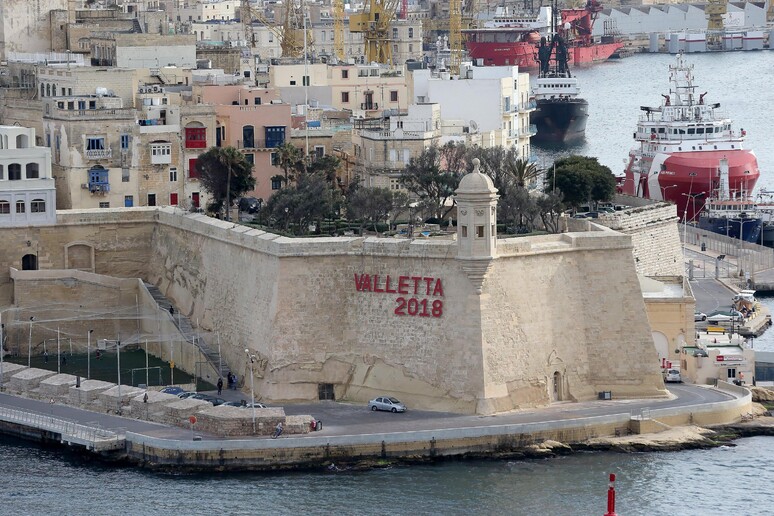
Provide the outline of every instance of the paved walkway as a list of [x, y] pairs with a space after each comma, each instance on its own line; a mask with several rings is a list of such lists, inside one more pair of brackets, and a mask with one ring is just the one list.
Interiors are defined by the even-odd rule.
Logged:
[[[373, 412], [368, 409], [366, 404], [355, 404], [332, 402], [289, 404], [282, 406], [288, 415], [311, 415], [323, 422], [323, 431], [304, 435], [317, 437], [325, 435], [360, 435], [376, 433], [397, 433], [409, 431], [495, 426], [511, 424], [562, 421], [617, 414], [639, 414], [642, 410], [694, 406], [733, 399], [729, 394], [702, 386], [682, 385], [671, 385], [667, 387], [674, 396], [670, 399], [620, 400], [555, 403], [546, 408], [516, 411], [490, 416], [467, 415], [439, 412], [409, 410], [405, 413]], [[120, 433], [129, 432], [167, 439], [190, 440], [192, 435], [190, 430], [177, 427], [88, 411], [65, 405], [50, 404], [46, 402], [4, 394], [0, 394], [0, 405], [55, 417]], [[228, 398], [237, 399], [242, 394], [237, 391], [223, 392]], [[206, 440], [222, 440], [223, 438], [195, 432]]]

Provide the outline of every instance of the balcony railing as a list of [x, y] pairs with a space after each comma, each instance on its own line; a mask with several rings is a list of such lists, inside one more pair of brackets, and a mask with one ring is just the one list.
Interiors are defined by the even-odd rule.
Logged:
[[112, 158], [112, 149], [108, 148], [106, 149], [88, 149], [85, 151], [87, 159], [107, 159]]
[[246, 142], [242, 140], [237, 140], [237, 149], [253, 149], [257, 150], [270, 149], [275, 148], [281, 146], [284, 142], [280, 140], [264, 140], [254, 139], [254, 140]]
[[110, 192], [110, 184], [106, 182], [90, 182], [81, 185], [83, 189], [88, 189], [92, 193], [97, 193], [104, 194]]
[[377, 110], [380, 108], [379, 107], [378, 103], [374, 103], [364, 102], [362, 103], [361, 104], [361, 109], [364, 110]]
[[525, 103], [521, 103], [516, 106], [518, 111], [523, 112], [532, 110], [536, 109], [536, 102], [533, 100]]

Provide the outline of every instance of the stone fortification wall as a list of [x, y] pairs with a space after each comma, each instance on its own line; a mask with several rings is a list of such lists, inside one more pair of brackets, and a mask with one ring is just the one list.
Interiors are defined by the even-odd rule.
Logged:
[[[256, 390], [267, 400], [315, 399], [319, 384], [333, 384], [337, 399], [365, 400], [381, 392], [392, 392], [415, 406], [445, 410], [489, 412], [545, 404], [552, 399], [587, 399], [611, 388], [619, 396], [660, 394], [662, 388], [656, 358], [631, 257], [630, 238], [605, 228], [590, 233], [503, 240], [479, 298], [457, 259], [455, 242], [369, 238], [289, 239], [204, 218], [188, 217], [182, 220], [161, 212], [154, 240], [153, 280], [206, 328], [218, 328], [226, 346], [223, 357], [230, 363], [245, 364], [243, 348], [256, 352]], [[555, 395], [552, 382], [558, 371], [560, 384]], [[414, 317], [408, 313], [408, 303], [417, 308]], [[237, 372], [242, 375], [249, 371], [245, 365]], [[438, 316], [431, 311], [437, 300]], [[416, 289], [412, 277], [421, 278]]]
[[382, 393], [398, 395], [412, 407], [482, 413], [547, 404], [553, 399], [590, 399], [600, 390], [612, 390], [615, 396], [650, 396], [664, 393], [631, 254], [631, 237], [598, 226], [591, 232], [499, 240], [498, 257], [491, 262], [480, 296], [458, 257], [455, 240], [352, 238], [291, 239], [169, 208], [154, 210], [92, 210], [60, 213], [58, 227], [2, 231], [13, 243], [10, 251], [0, 250], [0, 263], [18, 263], [31, 235], [52, 264], [65, 264], [72, 242], [93, 247], [93, 271], [123, 277], [141, 277], [153, 283], [202, 329], [219, 331], [224, 361], [243, 379], [250, 372], [244, 348], [257, 355], [253, 367], [257, 397], [272, 401], [317, 399], [319, 387], [331, 386], [337, 399], [363, 401]]

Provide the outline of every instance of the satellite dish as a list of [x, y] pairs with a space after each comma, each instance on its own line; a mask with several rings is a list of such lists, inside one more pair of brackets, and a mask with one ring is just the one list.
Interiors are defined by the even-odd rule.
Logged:
[[471, 133], [477, 133], [479, 128], [477, 123], [473, 120], [470, 120], [469, 125], [470, 134]]

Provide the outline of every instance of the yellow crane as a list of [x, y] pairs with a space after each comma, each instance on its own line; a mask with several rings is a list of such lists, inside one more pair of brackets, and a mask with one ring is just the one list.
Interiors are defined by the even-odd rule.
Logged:
[[344, 36], [344, 0], [333, 0], [334, 22], [334, 54], [338, 60], [342, 61], [345, 59]]
[[723, 15], [727, 13], [727, 0], [708, 0], [708, 3], [705, 8], [705, 12], [708, 18], [708, 36], [711, 42], [717, 45], [720, 44], [724, 27]]
[[449, 48], [450, 50], [449, 71], [453, 74], [459, 75], [460, 66], [462, 55], [462, 0], [449, 0]]
[[392, 64], [392, 48], [390, 35], [391, 23], [395, 18], [399, 0], [368, 0], [368, 8], [361, 13], [350, 15], [350, 33], [363, 33], [365, 45], [365, 56], [368, 62]]

